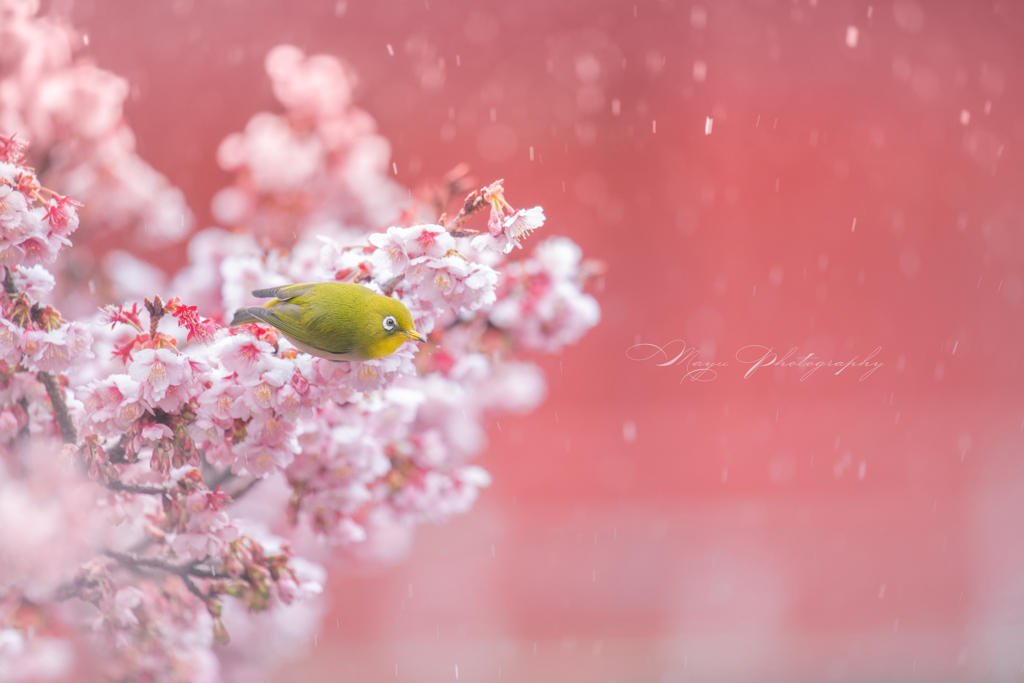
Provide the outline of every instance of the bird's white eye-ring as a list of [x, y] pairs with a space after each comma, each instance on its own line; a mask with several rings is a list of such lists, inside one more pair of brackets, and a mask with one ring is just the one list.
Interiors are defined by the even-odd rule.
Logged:
[[385, 317], [383, 321], [383, 326], [385, 330], [389, 331], [393, 330], [396, 326], [396, 320], [394, 316], [390, 316]]

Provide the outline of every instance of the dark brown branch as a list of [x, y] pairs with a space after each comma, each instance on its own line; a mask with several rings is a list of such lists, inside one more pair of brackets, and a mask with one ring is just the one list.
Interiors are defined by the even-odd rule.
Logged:
[[70, 582], [59, 585], [56, 589], [53, 596], [56, 601], [60, 602], [64, 602], [73, 598], [79, 597], [79, 586], [73, 582]]
[[10, 267], [5, 266], [5, 278], [3, 283], [5, 292], [12, 299], [19, 294], [13, 280], [13, 275]]
[[21, 408], [24, 414], [25, 422], [19, 431], [18, 436], [20, 459], [22, 470], [22, 477], [27, 476], [28, 472], [29, 450], [27, 446], [30, 436], [30, 421], [28, 417], [29, 406], [27, 398], [23, 396], [18, 400], [18, 404]]
[[77, 432], [65, 402], [59, 385], [55, 377], [46, 371], [39, 371], [36, 376], [45, 387], [53, 409], [55, 417], [60, 428], [62, 440], [65, 444], [73, 444], [77, 442]]
[[155, 495], [161, 495], [167, 492], [161, 487], [126, 484], [118, 480], [111, 480], [103, 484], [107, 488], [115, 491], [119, 491], [131, 493]]
[[108, 462], [119, 464], [127, 462], [126, 453], [126, 437], [122, 436], [118, 443], [106, 451]]
[[217, 579], [231, 579], [230, 575], [224, 572], [219, 572], [213, 569], [191, 566], [190, 566], [185, 574], [180, 574], [202, 578]]
[[26, 417], [25, 423], [19, 431], [19, 438], [26, 439], [29, 437], [30, 427], [29, 421], [27, 418], [29, 406], [27, 397], [23, 396], [18, 400], [18, 404], [24, 412]]
[[231, 472], [230, 467], [213, 476], [207, 484], [208, 489], [213, 490], [229, 481], [233, 480], [236, 476]]
[[191, 576], [200, 578], [227, 579], [231, 578], [228, 574], [211, 569], [200, 567], [193, 563], [182, 565], [177, 565], [160, 558], [152, 557], [147, 557], [106, 549], [104, 553], [122, 565], [132, 568], [142, 567], [161, 570], [181, 577]]
[[129, 553], [125, 553], [106, 548], [103, 553], [123, 565], [131, 567], [145, 567], [159, 569], [175, 574], [179, 574], [188, 568], [183, 566], [174, 565], [162, 559], [153, 557], [143, 557]]

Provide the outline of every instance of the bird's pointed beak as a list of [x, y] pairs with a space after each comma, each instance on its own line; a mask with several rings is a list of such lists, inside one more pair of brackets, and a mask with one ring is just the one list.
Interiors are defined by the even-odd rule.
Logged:
[[427, 340], [425, 336], [414, 330], [406, 332], [406, 336], [410, 339], [420, 342], [426, 342]]

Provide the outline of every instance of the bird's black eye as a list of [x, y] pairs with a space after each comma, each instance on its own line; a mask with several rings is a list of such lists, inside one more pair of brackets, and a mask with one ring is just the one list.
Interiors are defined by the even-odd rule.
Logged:
[[385, 317], [383, 321], [383, 326], [386, 331], [392, 331], [396, 326], [396, 320], [393, 316], [389, 316]]

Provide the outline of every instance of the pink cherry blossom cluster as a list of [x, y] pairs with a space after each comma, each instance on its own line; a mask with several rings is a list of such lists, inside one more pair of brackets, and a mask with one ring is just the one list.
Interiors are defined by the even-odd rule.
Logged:
[[416, 225], [408, 228], [389, 228], [385, 234], [374, 234], [369, 237], [370, 244], [378, 248], [372, 254], [371, 263], [380, 276], [401, 278], [396, 288], [400, 298], [404, 299], [418, 324], [427, 332], [432, 331], [437, 324], [448, 324], [461, 316], [471, 314], [494, 302], [498, 273], [490, 266], [478, 263], [456, 249], [456, 239], [441, 225]]
[[[226, 320], [236, 307], [256, 304], [248, 290], [297, 280], [356, 281], [396, 297], [411, 310], [417, 330], [431, 334], [430, 351], [413, 358], [409, 343], [387, 358], [362, 363], [330, 362], [295, 353], [285, 341], [251, 326], [223, 338], [207, 349], [210, 364], [220, 363], [211, 387], [200, 397], [193, 437], [211, 462], [239, 474], [269, 476], [282, 469], [292, 490], [289, 517], [338, 542], [365, 539], [379, 525], [443, 520], [468, 509], [490, 477], [467, 461], [486, 445], [482, 424], [491, 415], [532, 409], [544, 396], [543, 376], [533, 364], [514, 360], [518, 349], [555, 350], [575, 341], [600, 318], [596, 301], [581, 290], [587, 276], [578, 247], [563, 237], [542, 244], [530, 260], [504, 264], [511, 275], [499, 273], [506, 252], [481, 245], [475, 231], [460, 228], [466, 217], [462, 213], [451, 225], [419, 224], [361, 236], [357, 233], [304, 234], [290, 252], [263, 251], [253, 242], [217, 230], [197, 234], [199, 260], [175, 280], [188, 293], [191, 280], [201, 281], [207, 309]], [[467, 199], [469, 213], [496, 206], [513, 218], [523, 214], [509, 206], [497, 182]], [[220, 300], [202, 273], [217, 271]], [[229, 243], [238, 246], [238, 254], [230, 254]]]
[[514, 210], [504, 198], [500, 182], [485, 188], [482, 193], [482, 198], [490, 204], [490, 213], [487, 226], [488, 232], [473, 238], [473, 246], [478, 249], [490, 249], [507, 255], [514, 248], [522, 248], [521, 241], [531, 233], [542, 226], [545, 220], [542, 207]]
[[141, 247], [180, 240], [193, 230], [193, 217], [182, 192], [136, 153], [134, 134], [123, 118], [123, 105], [130, 93], [129, 83], [119, 76], [74, 57], [85, 43], [83, 36], [55, 15], [39, 16], [38, 0], [0, 0], [0, 133], [19, 133], [32, 141], [31, 160], [46, 169], [44, 183], [70, 195], [88, 200], [84, 213], [90, 234], [115, 230], [133, 230]]
[[582, 281], [601, 272], [601, 265], [581, 263], [582, 250], [566, 237], [553, 237], [538, 244], [530, 258], [508, 264], [503, 274], [499, 289], [499, 301], [489, 312], [489, 322], [498, 328], [508, 331], [522, 348], [557, 354], [565, 345], [576, 343], [588, 330], [600, 321], [600, 307], [592, 296], [582, 291]]
[[[62, 248], [70, 243], [68, 237], [80, 227], [76, 202], [41, 187], [34, 172], [20, 163], [24, 146], [15, 135], [0, 139], [0, 266], [30, 266], [53, 263]], [[48, 283], [52, 285], [52, 277], [48, 281], [44, 274], [34, 275], [33, 285], [45, 287]]]
[[223, 140], [216, 155], [222, 169], [236, 173], [235, 183], [217, 192], [211, 206], [215, 218], [226, 226], [244, 225], [248, 232], [282, 243], [291, 243], [294, 237], [312, 224], [329, 225], [340, 223], [370, 228], [391, 223], [399, 217], [406, 195], [400, 186], [388, 177], [391, 150], [388, 141], [376, 133], [374, 118], [351, 103], [355, 80], [353, 72], [332, 55], [306, 56], [299, 48], [285, 44], [272, 49], [264, 62], [276, 97], [286, 110], [284, 115], [262, 112], [253, 116], [243, 132], [233, 133]]

